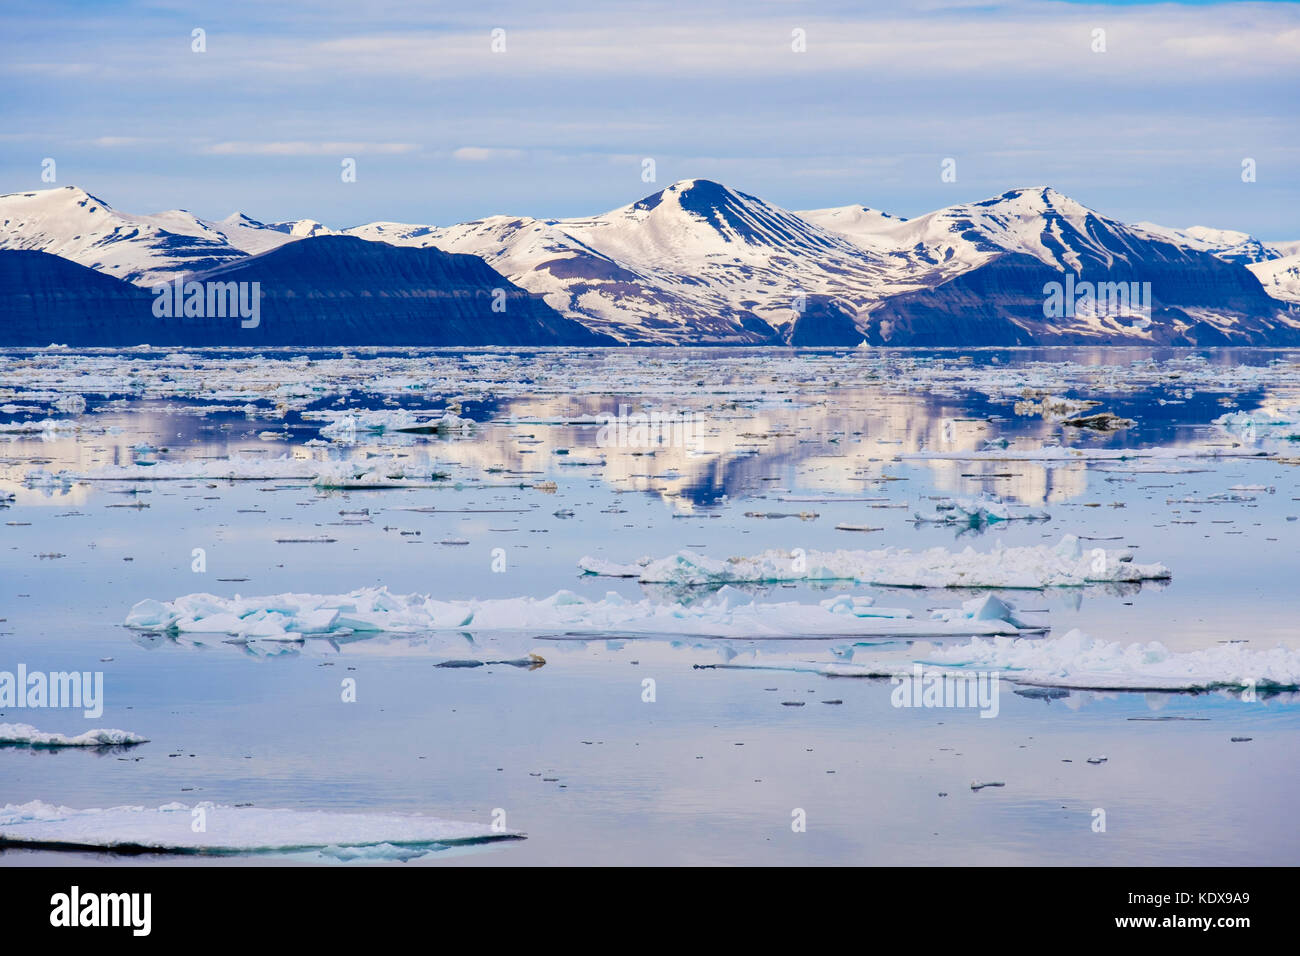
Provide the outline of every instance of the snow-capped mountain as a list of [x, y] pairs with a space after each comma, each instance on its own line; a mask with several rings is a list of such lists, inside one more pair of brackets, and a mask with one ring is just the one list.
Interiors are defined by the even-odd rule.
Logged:
[[[1243, 233], [1197, 227], [1185, 230], [1115, 221], [1048, 187], [1021, 189], [907, 219], [861, 205], [793, 212], [706, 179], [679, 181], [645, 198], [601, 215], [553, 220], [501, 215], [445, 227], [377, 221], [339, 232], [373, 242], [473, 255], [562, 314], [620, 342], [653, 344], [855, 344], [860, 340], [897, 344], [969, 344], [1089, 341], [1173, 342], [1291, 342], [1300, 332], [1300, 268], [1300, 243], [1263, 243]], [[142, 285], [228, 265], [304, 238], [334, 233], [314, 220], [266, 224], [239, 213], [213, 223], [180, 211], [138, 217], [120, 213], [80, 190], [66, 188], [0, 197], [0, 248], [48, 251]], [[1150, 283], [1155, 311], [1151, 325], [1074, 314], [1044, 321], [1044, 286], [1068, 273], [1087, 281]]]
[[854, 308], [867, 305], [889, 281], [887, 265], [867, 249], [838, 234], [762, 200], [705, 180], [684, 180], [629, 205], [598, 216], [553, 220], [498, 216], [443, 228], [377, 222], [347, 230], [348, 234], [395, 243], [437, 246], [445, 251], [476, 254], [524, 288], [544, 296], [549, 305], [625, 342], [767, 344], [785, 340], [811, 297], [840, 297]]
[[0, 249], [20, 249], [52, 253], [123, 280], [145, 286], [168, 281], [186, 272], [209, 268], [254, 253], [262, 252], [321, 228], [318, 223], [261, 223], [239, 213], [219, 222], [204, 221], [181, 209], [148, 215], [122, 213], [96, 197], [74, 186], [59, 188], [0, 196]]
[[[925, 288], [889, 296], [859, 317], [858, 328], [870, 342], [936, 345], [952, 341], [951, 330], [965, 327], [968, 333], [959, 341], [1015, 344], [1123, 341], [1181, 344], [1300, 340], [1300, 315], [1268, 297], [1257, 281], [1235, 258], [1217, 256], [1208, 251], [1206, 237], [1188, 246], [1149, 227], [1133, 227], [1105, 216], [1048, 187], [1013, 190], [981, 202], [957, 204], [908, 221], [880, 220], [872, 235], [873, 248], [912, 258], [906, 270], [915, 276], [917, 261], [931, 266]], [[1130, 314], [1108, 315], [1086, 306], [1080, 314], [1048, 316], [1043, 293], [1050, 283], [1062, 283], [1067, 274], [1088, 282], [1123, 283], [1139, 290], [1150, 284], [1149, 323], [1135, 310]], [[812, 214], [826, 222], [839, 210], [820, 210]], [[856, 215], [846, 215], [845, 222], [862, 222]]]
[[1193, 226], [1182, 230], [1140, 221], [1133, 228], [1164, 241], [1200, 251], [1208, 252], [1223, 260], [1245, 264], [1265, 261], [1280, 257], [1280, 253], [1264, 242], [1246, 233], [1200, 226]]
[[1208, 252], [1223, 260], [1243, 264], [1258, 278], [1269, 295], [1280, 300], [1300, 303], [1300, 241], [1291, 241], [1267, 243], [1246, 233], [1195, 226], [1180, 230], [1143, 222], [1134, 227], [1152, 235], [1183, 246]]

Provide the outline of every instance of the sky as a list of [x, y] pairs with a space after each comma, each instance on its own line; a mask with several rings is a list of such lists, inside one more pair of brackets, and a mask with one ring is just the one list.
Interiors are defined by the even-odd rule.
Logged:
[[[51, 0], [0, 11], [0, 193], [44, 188], [45, 159], [54, 159], [55, 185], [78, 185], [121, 210], [142, 213], [180, 207], [210, 219], [238, 210], [265, 221], [312, 218], [337, 228], [381, 219], [442, 225], [488, 215], [579, 216], [615, 209], [683, 178], [710, 178], [793, 210], [858, 203], [906, 216], [1027, 186], [1049, 185], [1120, 220], [1239, 229], [1269, 240], [1300, 239], [1300, 2], [1182, 3], [930, 0], [793, 2], [694, 0], [684, 3], [487, 0], [459, 4], [324, 0], [308, 3]], [[355, 160], [355, 181], [343, 181], [346, 159]], [[1253, 160], [1254, 182], [1242, 181], [1245, 162]]]

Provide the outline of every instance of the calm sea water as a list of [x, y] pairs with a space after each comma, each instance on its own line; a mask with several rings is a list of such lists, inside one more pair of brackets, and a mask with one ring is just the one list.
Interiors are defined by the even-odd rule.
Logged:
[[[103, 725], [135, 731], [153, 742], [126, 752], [0, 750], [0, 804], [39, 799], [78, 808], [211, 801], [309, 809], [402, 810], [486, 822], [498, 807], [529, 839], [488, 848], [427, 853], [410, 864], [679, 863], [1297, 863], [1300, 847], [1289, 808], [1298, 772], [1291, 757], [1300, 711], [1290, 694], [1246, 704], [1225, 693], [1002, 693], [1000, 714], [893, 708], [888, 681], [697, 667], [727, 661], [832, 660], [837, 641], [760, 642], [463, 633], [255, 647], [143, 637], [121, 626], [134, 602], [192, 594], [337, 593], [374, 585], [450, 599], [579, 594], [694, 601], [708, 597], [579, 573], [583, 555], [623, 562], [689, 548], [719, 558], [768, 550], [1052, 544], [1069, 532], [1171, 567], [1169, 583], [1004, 594], [1063, 634], [1076, 626], [1099, 638], [1189, 650], [1242, 639], [1257, 647], [1297, 646], [1295, 590], [1300, 486], [1287, 442], [1212, 425], [1221, 415], [1300, 402], [1300, 354], [1073, 349], [956, 352], [639, 350], [94, 353], [55, 350], [0, 353], [0, 421], [75, 420], [80, 429], [0, 436], [0, 556], [0, 670], [103, 670], [107, 705], [97, 721], [68, 710], [7, 710], [0, 719], [72, 734]], [[435, 488], [324, 492], [301, 480], [24, 482], [33, 469], [90, 476], [103, 465], [219, 459], [234, 455], [423, 463], [448, 477]], [[1272, 457], [1057, 463], [897, 459], [899, 453], [1000, 447], [1019, 449], [1058, 443], [1084, 448], [1259, 448]], [[440, 414], [450, 407], [477, 424], [462, 435], [359, 434], [347, 443], [320, 438], [328, 417], [359, 409]], [[986, 493], [1047, 511], [1051, 519], [962, 530], [914, 521], [941, 499]], [[620, 411], [684, 416], [696, 428], [694, 447], [607, 445], [594, 421]], [[970, 593], [800, 584], [752, 587], [760, 600], [813, 602], [845, 590], [918, 611], [954, 606]], [[1025, 408], [1046, 394], [1085, 399], [1136, 424], [1113, 433], [1074, 429]], [[435, 668], [446, 658], [495, 656], [536, 652], [543, 667]], [[0, 863], [122, 860], [8, 850]], [[357, 680], [357, 702], [340, 701], [341, 678]], [[1106, 832], [1094, 832], [1095, 809], [1106, 810]]]

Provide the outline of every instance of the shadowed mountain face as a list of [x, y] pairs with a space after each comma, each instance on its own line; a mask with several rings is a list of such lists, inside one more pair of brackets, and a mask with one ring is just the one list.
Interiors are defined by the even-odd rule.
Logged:
[[476, 256], [445, 253], [433, 248], [402, 247], [345, 236], [313, 237], [190, 277], [201, 282], [261, 283], [260, 323], [251, 329], [234, 322], [233, 335], [222, 344], [407, 345], [595, 345], [612, 343], [553, 310], [540, 299], [515, 286]]
[[[600, 345], [608, 342], [503, 278], [479, 258], [427, 249], [401, 248], [344, 236], [323, 236], [303, 240], [190, 277], [205, 288], [242, 289], [244, 306], [253, 306], [252, 283], [258, 283], [257, 312], [233, 305], [213, 310], [206, 295], [200, 314], [186, 314], [185, 308], [158, 311], [158, 295], [55, 256], [37, 252], [0, 251], [0, 344], [245, 346], [308, 345]], [[167, 285], [165, 297], [171, 300], [173, 286]], [[179, 301], [190, 298], [188, 286]]]
[[[1168, 246], [1149, 257], [1109, 263], [1105, 269], [1093, 260], [1072, 276], [1075, 283], [1091, 282], [1097, 290], [1109, 285], [1127, 286], [1135, 301], [1149, 283], [1149, 311], [1140, 315], [1135, 308], [1118, 315], [1095, 309], [1064, 316], [1045, 315], [1046, 288], [1067, 288], [1067, 271], [1051, 268], [1032, 256], [1006, 253], [937, 287], [890, 298], [871, 314], [862, 331], [867, 342], [876, 345], [913, 346], [952, 346], [954, 329], [962, 330], [961, 344], [998, 345], [1074, 345], [1135, 342], [1188, 346], [1240, 345], [1267, 342], [1278, 345], [1300, 344], [1300, 316], [1289, 316], [1247, 269], [1205, 253], [1187, 252]], [[835, 342], [823, 341], [819, 344], [854, 344], [846, 333]], [[1222, 322], [1223, 317], [1246, 317], [1246, 322]]]
[[12, 346], [44, 346], [52, 344], [87, 346], [133, 345], [149, 342], [154, 328], [151, 309], [153, 297], [148, 291], [44, 251], [0, 251], [0, 344]]

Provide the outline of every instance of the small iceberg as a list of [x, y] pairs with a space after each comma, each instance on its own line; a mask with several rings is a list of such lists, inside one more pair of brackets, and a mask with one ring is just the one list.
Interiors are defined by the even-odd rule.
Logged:
[[133, 746], [149, 742], [148, 738], [130, 732], [117, 729], [93, 729], [74, 736], [42, 731], [29, 724], [0, 723], [0, 747], [61, 748], [85, 748]]
[[965, 499], [945, 499], [936, 503], [934, 511], [927, 514], [918, 512], [914, 515], [916, 522], [979, 528], [998, 522], [1018, 520], [1033, 521], [1050, 521], [1050, 514], [1008, 504], [991, 498], [975, 500]]

